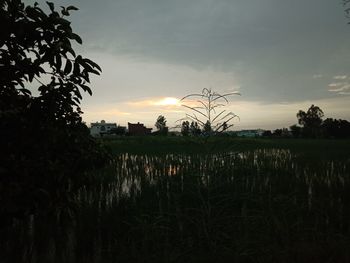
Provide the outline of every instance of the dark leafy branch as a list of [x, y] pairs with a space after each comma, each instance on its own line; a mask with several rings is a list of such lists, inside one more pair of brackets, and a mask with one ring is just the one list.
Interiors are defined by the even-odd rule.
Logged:
[[[63, 100], [66, 99], [74, 101], [73, 105], [79, 108], [78, 106], [82, 98], [81, 91], [88, 92], [91, 96], [92, 92], [87, 84], [90, 83], [90, 74], [100, 74], [101, 69], [96, 63], [91, 60], [75, 54], [72, 45], [72, 40], [82, 45], [82, 40], [77, 34], [73, 32], [70, 23], [66, 18], [71, 10], [78, 10], [75, 6], [70, 6], [66, 8], [62, 7], [61, 14], [56, 11], [53, 3], [47, 2], [51, 13], [47, 14], [40, 8], [37, 3], [32, 6], [25, 6], [20, 0], [14, 0], [10, 1], [2, 1], [0, 14], [1, 32], [0, 47], [1, 65], [0, 83], [2, 88], [0, 94], [3, 95], [8, 91], [30, 97], [32, 96], [32, 92], [25, 84], [34, 80], [40, 80], [41, 85], [38, 89], [40, 93], [39, 97], [44, 97], [53, 89], [58, 90]], [[51, 79], [49, 83], [45, 83], [41, 80], [44, 75], [50, 75]]]
[[20, 0], [0, 0], [0, 146], [0, 201], [0, 222], [15, 217], [24, 217], [29, 214], [66, 208], [72, 192], [88, 182], [87, 172], [104, 164], [108, 159], [106, 153], [90, 135], [87, 126], [82, 122], [80, 104], [83, 92], [92, 93], [90, 86], [90, 75], [99, 75], [102, 69], [91, 60], [75, 53], [73, 43], [82, 44], [82, 39], [74, 32], [68, 19], [70, 12], [78, 10], [75, 6], [61, 7], [60, 12], [56, 11], [54, 3], [47, 2], [50, 11], [44, 12], [37, 3], [33, 5], [26, 5]]

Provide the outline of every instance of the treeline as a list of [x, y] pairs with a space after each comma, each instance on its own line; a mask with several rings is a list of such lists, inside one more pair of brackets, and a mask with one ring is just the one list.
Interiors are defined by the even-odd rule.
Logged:
[[337, 138], [341, 139], [350, 138], [350, 122], [346, 120], [329, 118], [323, 120], [324, 114], [322, 110], [318, 106], [313, 105], [305, 112], [301, 110], [296, 114], [298, 121], [299, 125], [295, 124], [288, 128], [277, 129], [273, 131], [265, 131], [263, 134], [264, 137], [283, 137], [306, 138]]

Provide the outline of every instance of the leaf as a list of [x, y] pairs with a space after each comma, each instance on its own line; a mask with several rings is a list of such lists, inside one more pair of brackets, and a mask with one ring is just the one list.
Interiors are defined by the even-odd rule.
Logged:
[[68, 26], [72, 23], [64, 18], [60, 17], [56, 17], [55, 20], [57, 23], [67, 27]]
[[76, 40], [79, 44], [82, 44], [82, 40], [79, 35], [75, 34], [76, 33], [71, 33], [69, 36], [70, 39], [72, 39]]
[[100, 72], [96, 70], [92, 69], [90, 70], [89, 71], [89, 72], [97, 75], [100, 75]]
[[62, 64], [61, 56], [59, 55], [57, 55], [56, 58], [56, 67], [57, 71], [60, 71]]
[[34, 77], [34, 72], [30, 72], [28, 73], [29, 81], [30, 82], [32, 82]]
[[84, 62], [89, 64], [95, 68], [96, 68], [100, 71], [102, 72], [102, 70], [100, 66], [98, 64], [91, 60], [86, 58], [83, 59]]
[[91, 89], [87, 86], [83, 84], [80, 84], [81, 88], [86, 92], [88, 92], [91, 97], [92, 93]]
[[74, 51], [71, 46], [70, 40], [66, 38], [64, 41], [64, 43], [62, 47], [62, 50], [63, 48], [66, 54], [68, 52], [71, 53], [74, 58], [76, 55]]
[[79, 100], [83, 99], [82, 98], [80, 91], [77, 89], [76, 90], [75, 88], [74, 93]]
[[72, 68], [72, 62], [68, 59], [67, 58], [66, 64], [64, 69], [64, 73], [67, 74], [69, 74], [71, 72]]
[[63, 16], [69, 16], [70, 15], [68, 11], [68, 10], [65, 9], [65, 7], [61, 6], [62, 9], [61, 12]]
[[55, 3], [51, 2], [46, 1], [46, 2], [49, 6], [50, 9], [53, 13], [54, 9], [54, 4]]
[[74, 65], [73, 74], [77, 76], [80, 74], [80, 67], [78, 63], [74, 63]]
[[69, 10], [79, 10], [77, 7], [73, 6], [69, 6], [66, 8], [69, 12]]
[[18, 90], [20, 91], [25, 95], [31, 95], [31, 94], [30, 90], [23, 88]]

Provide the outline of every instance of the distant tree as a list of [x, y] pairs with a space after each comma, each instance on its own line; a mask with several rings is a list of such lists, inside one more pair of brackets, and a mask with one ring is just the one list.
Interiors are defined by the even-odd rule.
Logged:
[[181, 134], [184, 136], [188, 136], [190, 132], [190, 125], [188, 121], [183, 121], [182, 123], [181, 130]]
[[342, 120], [340, 119], [338, 120], [339, 124], [339, 138], [350, 138], [350, 122], [346, 120]]
[[206, 135], [210, 135], [213, 131], [212, 132], [211, 122], [210, 124], [209, 120], [207, 120], [203, 127], [203, 133]]
[[299, 138], [301, 135], [302, 128], [301, 127], [296, 125], [295, 123], [294, 125], [290, 126], [290, 129], [293, 137], [295, 138]]
[[272, 136], [275, 137], [281, 137], [286, 138], [290, 137], [290, 133], [288, 129], [287, 128], [283, 128], [281, 129], [277, 129], [273, 131]]
[[322, 122], [322, 127], [325, 137], [336, 138], [350, 138], [350, 122], [349, 122], [345, 120], [328, 118]]
[[265, 130], [262, 134], [263, 137], [268, 137], [272, 136], [272, 132], [269, 130]]
[[68, 206], [58, 203], [67, 201], [71, 193], [85, 182], [86, 172], [102, 163], [104, 159], [98, 149], [97, 144], [92, 138], [86, 125], [82, 122], [80, 104], [83, 92], [92, 93], [89, 84], [91, 74], [100, 74], [101, 69], [95, 62], [76, 54], [72, 47], [72, 41], [82, 44], [82, 39], [74, 33], [67, 18], [72, 10], [77, 10], [75, 6], [62, 7], [60, 12], [56, 11], [53, 3], [47, 1], [48, 7], [47, 12], [43, 11], [37, 4], [27, 5], [20, 0], [1, 0], [0, 5], [0, 157], [1, 162], [0, 191], [1, 204], [0, 209], [1, 218], [21, 217], [51, 208], [63, 208]]
[[282, 135], [283, 130], [281, 129], [278, 129], [274, 130], [274, 131], [272, 135], [277, 137], [281, 137]]
[[168, 132], [168, 127], [166, 126], [166, 122], [167, 122], [165, 117], [163, 115], [159, 115], [156, 121], [155, 126], [157, 129], [159, 133], [159, 134], [166, 135]]
[[192, 121], [190, 125], [190, 134], [193, 136], [197, 136], [201, 134], [201, 130], [200, 127], [197, 122]]
[[317, 106], [313, 105], [311, 105], [311, 107], [305, 112], [301, 110], [297, 113], [298, 123], [303, 126], [303, 135], [307, 137], [316, 137], [320, 135], [320, 127], [322, 123], [322, 119], [324, 115], [323, 111]]
[[291, 137], [291, 134], [289, 130], [287, 129], [289, 128], [282, 128], [282, 137], [287, 138], [287, 137]]

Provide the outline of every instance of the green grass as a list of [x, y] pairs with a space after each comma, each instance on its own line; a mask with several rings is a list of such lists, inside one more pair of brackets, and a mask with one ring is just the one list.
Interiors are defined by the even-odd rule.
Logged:
[[145, 136], [141, 137], [126, 137], [106, 138], [101, 141], [115, 154], [128, 152], [129, 153], [139, 154], [146, 153], [154, 154], [171, 153], [198, 153], [238, 151], [242, 151], [266, 148], [274, 148], [287, 149], [300, 152], [304, 151], [308, 152], [317, 151], [315, 152], [324, 151], [339, 152], [343, 154], [350, 153], [350, 140], [308, 139], [280, 139], [258, 138], [246, 138], [216, 137], [207, 138], [199, 137], [173, 137], [151, 136]]

